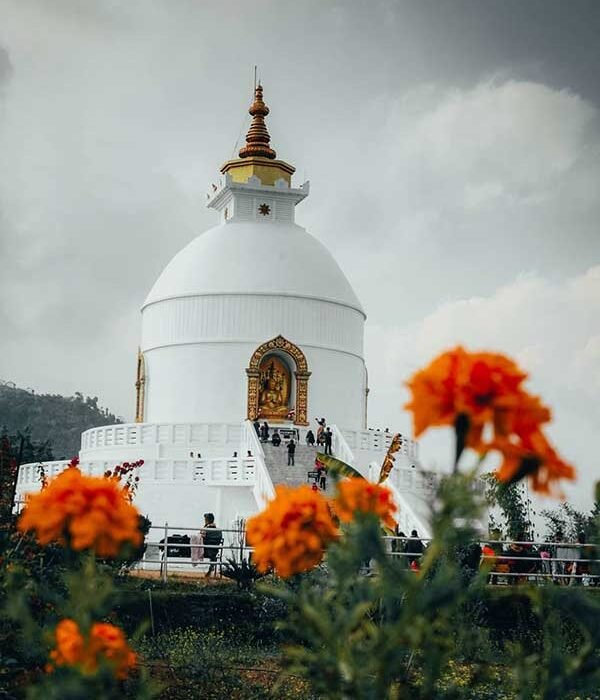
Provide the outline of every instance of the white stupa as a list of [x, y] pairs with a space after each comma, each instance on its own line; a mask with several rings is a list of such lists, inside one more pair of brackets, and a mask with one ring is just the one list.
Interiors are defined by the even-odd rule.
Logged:
[[315, 414], [334, 417], [339, 424], [355, 430], [366, 427], [367, 375], [363, 355], [364, 311], [342, 271], [328, 250], [295, 221], [295, 207], [309, 195], [308, 181], [297, 188], [291, 186], [292, 165], [276, 160], [263, 119], [269, 111], [262, 99], [262, 86], [257, 87], [255, 101], [249, 110], [254, 119], [239, 158], [224, 165], [222, 183], [210, 196], [207, 206], [219, 212], [219, 224], [196, 238], [171, 260], [151, 290], [142, 308], [142, 347], [145, 369], [144, 421], [239, 422], [240, 417], [256, 418], [260, 402], [258, 372], [273, 359], [286, 378], [285, 412], [262, 406], [263, 416], [278, 421], [294, 410], [296, 425], [305, 426]]
[[[138, 361], [136, 423], [93, 428], [82, 434], [80, 457], [82, 470], [98, 475], [124, 461], [144, 459], [136, 502], [153, 523], [184, 527], [201, 525], [203, 512], [212, 511], [222, 528], [259, 510], [272, 495], [277, 482], [303, 483], [314, 466], [315, 451], [304, 444], [307, 430], [316, 431], [316, 418], [325, 417], [333, 432], [333, 453], [368, 477], [376, 478], [393, 433], [367, 430], [367, 397], [369, 392], [363, 347], [365, 312], [346, 277], [328, 250], [295, 221], [295, 208], [309, 195], [309, 182], [293, 187], [294, 167], [276, 158], [264, 120], [269, 111], [263, 100], [263, 88], [258, 85], [251, 108], [252, 122], [239, 157], [221, 166], [222, 180], [209, 194], [207, 206], [218, 213], [219, 223], [193, 240], [170, 261], [150, 291], [142, 307], [142, 335]], [[389, 483], [400, 506], [400, 525], [406, 532], [415, 527], [424, 535], [428, 535], [422, 500], [430, 486], [429, 476], [415, 468], [417, 444], [405, 438]], [[253, 423], [266, 421], [285, 438], [280, 448], [259, 441]], [[35, 464], [21, 467], [18, 489], [20, 495], [39, 487]], [[285, 439], [294, 433], [299, 440], [295, 467], [286, 467]], [[52, 475], [62, 470], [67, 462], [52, 462], [45, 467]]]

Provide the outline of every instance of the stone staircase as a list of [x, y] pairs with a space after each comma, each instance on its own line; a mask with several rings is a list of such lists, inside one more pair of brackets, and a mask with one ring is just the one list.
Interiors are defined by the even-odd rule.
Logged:
[[302, 444], [297, 444], [295, 454], [295, 466], [287, 466], [287, 446], [284, 440], [278, 448], [269, 443], [263, 443], [262, 445], [264, 452], [266, 466], [271, 477], [273, 485], [284, 484], [288, 486], [297, 486], [307, 483], [307, 472], [315, 469], [316, 448], [307, 446]]

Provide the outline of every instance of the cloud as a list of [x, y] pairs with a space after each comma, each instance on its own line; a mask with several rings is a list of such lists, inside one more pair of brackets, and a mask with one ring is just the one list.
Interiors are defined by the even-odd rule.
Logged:
[[[341, 178], [324, 182], [315, 197], [319, 206], [310, 209], [307, 219], [311, 228], [318, 230], [333, 248], [345, 240], [339, 252], [373, 320], [379, 323], [389, 311], [381, 298], [398, 305], [398, 311], [411, 320], [445, 300], [479, 292], [489, 293], [525, 270], [553, 276], [575, 274], [600, 256], [598, 183], [600, 178], [600, 122], [597, 108], [573, 93], [526, 81], [491, 78], [463, 90], [429, 84], [410, 89], [399, 97], [391, 94], [367, 102], [361, 112], [326, 136], [333, 153], [343, 151], [356, 167], [346, 169]], [[380, 281], [375, 290], [369, 280], [374, 268]], [[368, 264], [364, 256], [365, 239], [369, 239]]]
[[[3, 21], [0, 31], [0, 249], [4, 269], [0, 278], [0, 376], [40, 390], [97, 394], [113, 410], [131, 419], [140, 304], [169, 259], [198, 233], [216, 222], [204, 208], [204, 193], [232, 151], [247, 108], [253, 63], [261, 65], [271, 112], [268, 122], [278, 154], [311, 179], [311, 197], [298, 208], [298, 221], [328, 246], [353, 284], [368, 314], [367, 356], [372, 382], [371, 406], [374, 423], [404, 426], [409, 419], [399, 411], [398, 383], [445, 342], [487, 343], [515, 354], [532, 371], [534, 386], [556, 407], [561, 449], [588, 468], [596, 439], [589, 431], [600, 370], [598, 329], [592, 311], [598, 283], [589, 268], [600, 261], [599, 235], [600, 127], [597, 106], [591, 100], [597, 80], [582, 95], [563, 86], [583, 85], [582, 52], [598, 51], [593, 31], [562, 40], [556, 59], [557, 32], [536, 32], [535, 47], [546, 52], [528, 57], [530, 35], [520, 7], [472, 8], [468, 22], [450, 3], [429, 13], [424, 3], [304, 3], [272, 10], [270, 3], [182, 3], [98, 0], [94, 3], [0, 0]], [[495, 36], [473, 34], [491, 25], [512, 28]], [[560, 77], [543, 73], [547, 66], [560, 66]], [[548, 29], [548, 13], [538, 21]]]
[[8, 53], [4, 48], [0, 47], [0, 90], [3, 86], [3, 84], [7, 83], [11, 75], [12, 69]]
[[[558, 91], [541, 84], [511, 80], [489, 80], [481, 83], [469, 91], [450, 91], [431, 109], [417, 119], [408, 135], [408, 149], [412, 157], [420, 159], [427, 164], [430, 174], [435, 172], [441, 180], [455, 182], [465, 195], [474, 189], [488, 189], [495, 198], [500, 192], [513, 199], [526, 198], [531, 190], [538, 194], [544, 190], [551, 190], [557, 178], [568, 172], [584, 154], [587, 132], [595, 117], [595, 109], [579, 97], [564, 90]], [[462, 205], [470, 205], [463, 196]]]
[[[492, 295], [444, 303], [420, 321], [408, 327], [370, 327], [367, 334], [367, 357], [384, 361], [371, 361], [370, 383], [373, 395], [379, 396], [372, 420], [377, 424], [384, 422], [383, 416], [397, 415], [404, 429], [408, 429], [407, 417], [399, 414], [399, 408], [408, 395], [403, 383], [412, 373], [444, 349], [460, 344], [468, 348], [506, 352], [531, 374], [527, 384], [531, 391], [540, 395], [553, 408], [554, 420], [550, 432], [561, 453], [579, 468], [578, 486], [571, 491], [579, 503], [590, 504], [593, 480], [599, 478], [594, 449], [600, 417], [597, 397], [600, 390], [600, 266], [593, 266], [584, 273], [556, 283], [538, 275], [526, 275], [499, 289]], [[440, 467], [445, 464], [451, 447], [449, 431], [435, 431], [439, 434], [423, 440], [422, 450], [425, 460], [435, 461]]]

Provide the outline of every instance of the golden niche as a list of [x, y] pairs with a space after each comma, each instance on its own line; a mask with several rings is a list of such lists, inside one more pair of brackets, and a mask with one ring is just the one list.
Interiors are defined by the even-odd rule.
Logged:
[[259, 366], [260, 378], [260, 386], [258, 406], [258, 415], [262, 418], [285, 419], [290, 411], [289, 406], [291, 379], [291, 373], [286, 364], [276, 356], [271, 355], [263, 359]]

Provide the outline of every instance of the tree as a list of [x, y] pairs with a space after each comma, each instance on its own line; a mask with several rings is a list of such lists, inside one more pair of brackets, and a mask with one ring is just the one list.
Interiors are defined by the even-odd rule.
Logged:
[[594, 534], [596, 525], [595, 524], [600, 514], [600, 502], [596, 500], [592, 510], [587, 514], [578, 510], [568, 503], [561, 503], [557, 508], [541, 510], [541, 514], [544, 518], [546, 523], [546, 535], [549, 539], [557, 541], [562, 539], [570, 541], [576, 541], [580, 533], [585, 534], [586, 540], [590, 540]]
[[19, 465], [30, 462], [38, 462], [54, 459], [49, 441], [38, 443], [32, 441], [29, 431], [19, 432], [10, 436], [4, 428], [0, 437], [0, 528], [9, 530], [13, 520], [13, 511]]
[[483, 477], [486, 483], [486, 498], [490, 508], [500, 508], [502, 521], [499, 523], [494, 517], [493, 512], [490, 516], [489, 530], [499, 529], [506, 538], [516, 540], [535, 536], [534, 526], [530, 516], [529, 507], [531, 503], [526, 492], [520, 483], [506, 484], [498, 481], [494, 473], [489, 473]]
[[[78, 391], [73, 397], [45, 394], [37, 394], [6, 384], [0, 384], [0, 426], [5, 426], [6, 433], [15, 434], [19, 431], [24, 432], [28, 429], [32, 441], [39, 443], [51, 442], [55, 459], [70, 459], [78, 453], [80, 446], [80, 437], [82, 432], [92, 427], [113, 424], [121, 422], [114, 414], [98, 406], [98, 397], [85, 397]], [[37, 456], [23, 461], [36, 461]]]

